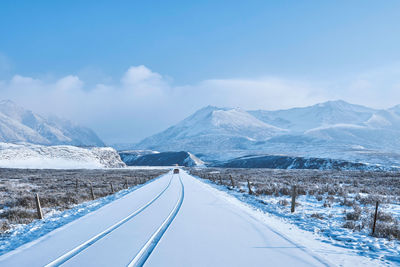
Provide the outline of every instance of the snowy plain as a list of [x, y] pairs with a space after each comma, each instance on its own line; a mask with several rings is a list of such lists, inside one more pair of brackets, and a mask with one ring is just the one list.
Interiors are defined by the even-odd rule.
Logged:
[[[344, 228], [343, 214], [346, 210], [351, 211], [352, 207], [347, 207], [338, 202], [334, 203], [327, 209], [314, 196], [306, 195], [301, 195], [296, 198], [296, 213], [290, 213], [290, 196], [258, 195], [249, 195], [247, 185], [245, 183], [238, 185], [238, 188], [233, 189], [229, 186], [224, 185], [220, 185], [209, 180], [196, 177], [205, 183], [216, 189], [215, 193], [231, 195], [236, 201], [248, 206], [251, 209], [255, 209], [262, 213], [261, 219], [265, 220], [269, 217], [276, 221], [276, 225], [279, 229], [283, 227], [283, 232], [287, 232], [288, 229], [296, 229], [291, 236], [296, 237], [298, 233], [303, 232], [304, 236], [310, 236], [305, 240], [318, 240], [315, 244], [315, 251], [322, 244], [328, 244], [346, 249], [341, 253], [352, 255], [359, 255], [371, 259], [369, 264], [367, 259], [362, 265], [396, 266], [400, 265], [400, 241], [393, 239], [371, 237], [371, 228], [366, 228], [359, 232]], [[380, 211], [387, 212], [391, 212], [395, 218], [400, 219], [400, 205], [395, 203], [393, 204], [385, 204], [380, 206]], [[338, 255], [325, 255], [332, 258], [334, 263], [346, 266], [353, 266], [358, 264], [348, 265], [346, 257], [342, 259], [339, 257], [344, 256], [339, 253]], [[319, 218], [313, 215], [323, 216], [325, 218]], [[300, 241], [303, 237], [300, 234]], [[283, 225], [287, 225], [286, 229]]]

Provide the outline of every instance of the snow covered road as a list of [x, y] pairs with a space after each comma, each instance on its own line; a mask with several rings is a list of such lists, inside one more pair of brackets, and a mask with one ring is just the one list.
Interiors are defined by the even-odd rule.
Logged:
[[305, 248], [297, 245], [262, 222], [255, 219], [233, 205], [221, 196], [217, 195], [206, 184], [182, 171], [179, 175], [170, 173], [99, 209], [36, 240], [0, 257], [0, 266], [64, 266], [129, 266], [140, 266], [143, 261], [145, 266], [295, 266], [323, 266], [328, 264]]

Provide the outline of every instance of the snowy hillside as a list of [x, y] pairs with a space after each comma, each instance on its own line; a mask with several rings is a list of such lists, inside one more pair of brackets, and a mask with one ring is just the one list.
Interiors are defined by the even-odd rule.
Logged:
[[264, 122], [268, 123], [289, 129], [293, 133], [301, 133], [311, 129], [329, 125], [344, 124], [361, 124], [369, 119], [377, 110], [357, 105], [354, 105], [341, 100], [337, 101], [330, 101], [303, 108], [294, 108], [286, 110], [269, 111], [263, 110], [249, 111], [250, 114]]
[[163, 132], [143, 140], [138, 146], [140, 148], [153, 149], [166, 151], [170, 150], [177, 151], [181, 150], [198, 151], [202, 151], [206, 148], [211, 150], [218, 149], [244, 149], [251, 143], [257, 140], [266, 140], [275, 135], [286, 133], [287, 131], [278, 127], [273, 126], [259, 120], [243, 110], [239, 109], [217, 108], [218, 107], [207, 106], [176, 125], [169, 128]]
[[273, 111], [259, 110], [246, 112], [240, 109], [229, 108], [205, 107], [181, 122], [160, 133], [145, 139], [135, 147], [139, 149], [149, 149], [163, 151], [191, 151], [208, 160], [220, 160], [252, 154], [283, 154], [291, 156], [296, 156], [341, 159], [351, 161], [400, 166], [400, 105], [386, 110], [379, 110], [352, 104], [340, 100], [322, 103], [307, 107]]
[[117, 168], [126, 166], [121, 160], [117, 152], [112, 148], [107, 147], [95, 148], [82, 148], [64, 145], [56, 146], [47, 146], [28, 144], [18, 144], [0, 143], [0, 168], [33, 168], [66, 169], [71, 168], [75, 169], [84, 168]]
[[104, 146], [104, 144], [94, 132], [87, 128], [76, 125], [69, 121], [52, 116], [47, 118], [25, 109], [8, 100], [0, 101], [0, 142], [14, 143], [21, 142], [26, 142], [45, 145], [60, 145], [64, 144], [68, 145], [87, 146]]

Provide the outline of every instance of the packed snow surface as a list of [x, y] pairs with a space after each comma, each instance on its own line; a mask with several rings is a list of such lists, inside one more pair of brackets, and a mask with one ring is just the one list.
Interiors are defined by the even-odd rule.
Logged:
[[22, 144], [18, 144], [0, 143], [0, 167], [7, 168], [14, 168], [65, 169], [96, 168], [113, 168], [124, 167], [126, 166], [121, 160], [116, 150], [109, 147], [104, 147], [84, 148], [64, 145], [56, 146], [47, 146], [30, 144], [26, 143]]
[[[156, 246], [147, 256], [144, 266], [263, 266], [267, 264], [273, 266], [375, 266], [383, 262], [358, 255], [352, 250], [339, 247], [317, 240], [313, 234], [301, 230], [272, 215], [267, 215], [243, 203], [226, 193], [218, 190], [181, 171], [179, 175], [167, 174], [124, 196], [37, 239], [30, 232], [46, 230], [46, 217], [44, 223], [24, 226], [31, 231], [22, 231], [20, 238], [30, 242], [0, 256], [0, 266], [43, 266], [50, 263], [62, 262], [64, 266], [126, 266], [153, 240]], [[152, 239], [165, 223], [167, 218], [172, 218], [160, 238]], [[59, 214], [60, 218], [71, 215], [67, 212]], [[178, 213], [171, 217], [171, 212], [178, 207]], [[53, 219], [49, 224], [58, 222]], [[177, 205], [184, 199], [181, 206]]]

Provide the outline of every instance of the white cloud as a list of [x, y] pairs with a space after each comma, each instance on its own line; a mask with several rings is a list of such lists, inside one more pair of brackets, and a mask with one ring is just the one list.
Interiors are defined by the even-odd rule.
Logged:
[[278, 109], [309, 105], [332, 99], [343, 99], [350, 102], [378, 107], [386, 107], [400, 103], [399, 78], [399, 73], [395, 70], [378, 71], [361, 74], [345, 81], [302, 81], [293, 79], [274, 77], [267, 77], [252, 79], [219, 79], [205, 80], [194, 85], [176, 86], [167, 78], [143, 66], [132, 66], [122, 76], [119, 82], [112, 84], [99, 83], [93, 86], [89, 86], [77, 76], [69, 75], [53, 81], [43, 80], [16, 75], [8, 81], [0, 81], [0, 92], [1, 98], [13, 100], [21, 105], [41, 113], [52, 113], [86, 125], [95, 129], [105, 141], [116, 142], [136, 141], [165, 128], [189, 115], [196, 110], [206, 105], [241, 107], [245, 109]]
[[60, 91], [79, 90], [81, 90], [83, 86], [83, 82], [78, 78], [80, 77], [70, 75], [62, 78], [56, 82], [55, 87]]
[[204, 102], [208, 101], [216, 105], [221, 105], [241, 107], [247, 109], [276, 109], [289, 108], [295, 106], [301, 106], [313, 104], [317, 102], [328, 100], [315, 89], [313, 85], [298, 81], [289, 81], [277, 78], [269, 77], [270, 78], [252, 79], [221, 79], [207, 80], [199, 84], [194, 91], [202, 92], [200, 93], [205, 96]]
[[11, 86], [16, 86], [17, 88], [20, 86], [36, 86], [40, 84], [40, 80], [34, 79], [30, 77], [24, 77], [20, 75], [17, 75], [13, 76], [10, 82]]
[[[381, 67], [359, 73], [353, 77], [349, 77], [345, 80], [339, 81], [330, 81], [330, 88], [334, 88], [334, 96], [337, 98], [341, 98], [347, 101], [376, 108], [385, 108], [400, 104], [400, 64], [393, 64], [395, 65]], [[341, 87], [337, 87], [339, 83]]]
[[134, 86], [139, 84], [148, 83], [157, 83], [162, 82], [162, 76], [159, 74], [151, 71], [151, 70], [146, 67], [142, 65], [138, 66], [131, 66], [123, 76], [121, 80], [122, 83], [127, 86]]

